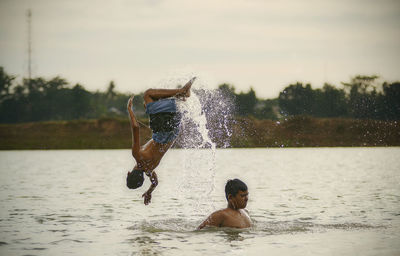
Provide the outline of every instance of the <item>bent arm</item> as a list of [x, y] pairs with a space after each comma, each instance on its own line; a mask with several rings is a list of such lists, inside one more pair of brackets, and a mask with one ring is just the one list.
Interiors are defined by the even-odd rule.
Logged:
[[136, 160], [139, 155], [140, 145], [140, 141], [139, 134], [140, 136], [139, 130], [140, 128], [132, 109], [132, 104], [133, 96], [129, 99], [127, 107], [130, 119], [131, 128], [132, 136], [132, 155]]
[[[151, 184], [149, 188], [142, 196], [143, 198], [144, 196], [144, 204], [147, 205], [151, 202], [151, 194], [158, 184], [158, 179], [156, 174], [153, 170], [148, 176], [150, 177]], [[146, 174], [147, 176], [147, 173]]]
[[224, 217], [222, 212], [220, 211], [218, 211], [213, 213], [202, 223], [201, 223], [197, 229], [199, 230], [207, 226], [210, 226], [221, 227], [223, 223]]
[[147, 192], [148, 193], [152, 193], [154, 189], [155, 189], [158, 184], [158, 179], [157, 175], [155, 171], [152, 171], [150, 175], [150, 179], [151, 183], [150, 187]]

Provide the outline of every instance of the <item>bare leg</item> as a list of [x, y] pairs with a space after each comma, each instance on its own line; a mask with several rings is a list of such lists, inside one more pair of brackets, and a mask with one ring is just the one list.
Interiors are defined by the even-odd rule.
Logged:
[[181, 93], [182, 92], [181, 89], [147, 89], [144, 94], [144, 98], [145, 104], [149, 103], [150, 102], [156, 101], [163, 98], [166, 98], [175, 96]]
[[164, 98], [173, 97], [175, 96], [181, 98], [185, 98], [190, 96], [190, 90], [191, 86], [194, 81], [195, 77], [189, 81], [189, 82], [185, 84], [185, 86], [179, 89], [148, 89], [144, 94], [144, 98], [145, 104]]

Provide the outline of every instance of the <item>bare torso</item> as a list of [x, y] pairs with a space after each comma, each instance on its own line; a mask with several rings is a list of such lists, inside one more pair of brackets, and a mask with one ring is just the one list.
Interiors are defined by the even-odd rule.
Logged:
[[228, 208], [214, 212], [197, 228], [201, 229], [207, 226], [223, 227], [242, 228], [247, 228], [251, 226], [252, 224], [251, 220], [246, 210], [244, 209], [233, 209], [228, 207]]
[[223, 220], [221, 224], [221, 227], [226, 227], [243, 228], [247, 228], [251, 226], [251, 220], [249, 216], [246, 211], [247, 210], [242, 209], [234, 210], [229, 208], [225, 208], [227, 209], [222, 210], [224, 216]]
[[171, 146], [172, 142], [165, 144], [156, 143], [155, 141], [151, 139], [147, 143], [140, 147], [139, 154], [136, 158], [135, 156], [137, 163], [137, 168], [138, 168], [147, 172], [152, 171], [158, 166], [162, 158], [167, 151]]

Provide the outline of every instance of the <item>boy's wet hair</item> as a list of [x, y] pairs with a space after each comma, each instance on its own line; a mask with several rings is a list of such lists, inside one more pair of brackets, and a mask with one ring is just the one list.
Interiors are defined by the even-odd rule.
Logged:
[[231, 194], [232, 196], [236, 196], [239, 191], [247, 191], [248, 189], [246, 184], [242, 181], [238, 179], [234, 179], [232, 180], [228, 180], [225, 187], [225, 193], [227, 201], [228, 199], [228, 195]]
[[144, 181], [143, 171], [135, 169], [130, 172], [128, 172], [127, 179], [127, 187], [130, 189], [135, 189], [141, 187]]

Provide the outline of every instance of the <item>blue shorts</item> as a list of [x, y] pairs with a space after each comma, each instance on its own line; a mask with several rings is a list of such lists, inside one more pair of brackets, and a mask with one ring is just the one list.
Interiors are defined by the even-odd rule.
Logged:
[[179, 133], [179, 128], [181, 116], [177, 109], [175, 99], [171, 98], [167, 98], [165, 99], [161, 99], [157, 101], [151, 102], [146, 105], [146, 113], [150, 115], [150, 128], [152, 129], [153, 133], [152, 137], [155, 142], [162, 144], [166, 144], [173, 141], [177, 137]]

